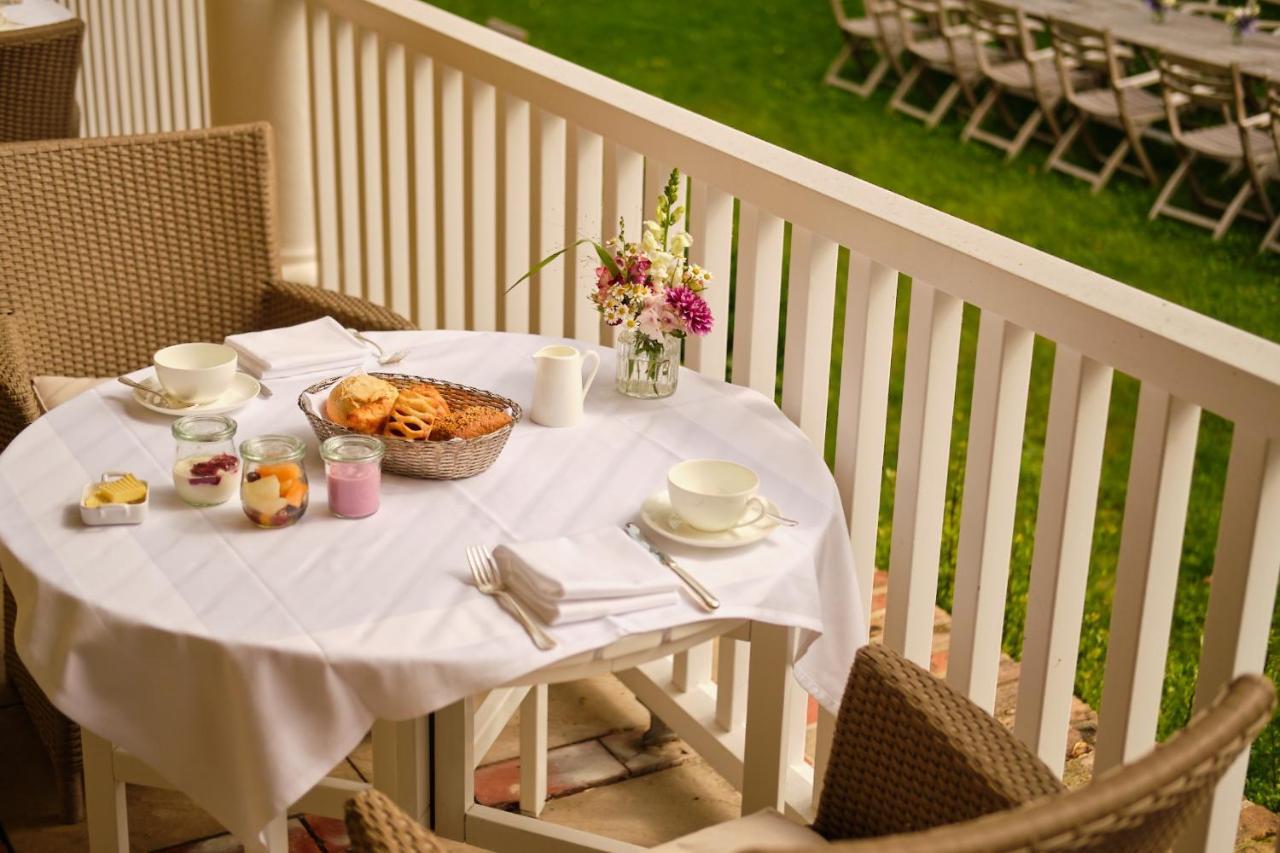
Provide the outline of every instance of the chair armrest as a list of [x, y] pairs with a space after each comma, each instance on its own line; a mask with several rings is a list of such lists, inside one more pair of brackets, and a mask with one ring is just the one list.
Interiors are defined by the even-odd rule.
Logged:
[[353, 850], [362, 853], [447, 853], [461, 846], [439, 838], [404, 812], [387, 796], [373, 789], [362, 791], [345, 805], [345, 821]]
[[395, 312], [360, 298], [322, 289], [314, 286], [274, 280], [267, 286], [266, 301], [262, 314], [264, 328], [272, 328], [300, 323], [330, 315], [344, 326], [366, 331], [373, 330], [410, 330], [415, 328], [411, 322]]
[[1152, 70], [1129, 76], [1116, 81], [1116, 87], [1120, 89], [1141, 88], [1155, 84], [1160, 81], [1160, 71]]
[[1040, 62], [1053, 59], [1055, 56], [1055, 52], [1052, 46], [1032, 51], [1027, 57], [1030, 62]]
[[32, 384], [32, 374], [25, 344], [25, 338], [18, 316], [12, 313], [0, 313], [0, 450], [4, 449], [23, 429], [38, 418], [41, 414]]
[[1239, 123], [1243, 127], [1250, 128], [1269, 127], [1271, 122], [1271, 115], [1265, 112], [1249, 116]]

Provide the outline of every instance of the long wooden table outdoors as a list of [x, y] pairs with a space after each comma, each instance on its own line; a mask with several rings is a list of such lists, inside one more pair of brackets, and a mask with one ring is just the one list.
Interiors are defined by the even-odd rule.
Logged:
[[1256, 33], [1245, 36], [1242, 44], [1233, 44], [1231, 26], [1216, 18], [1173, 11], [1167, 13], [1163, 22], [1157, 21], [1149, 7], [1135, 0], [1006, 0], [1037, 18], [1055, 18], [1101, 29], [1109, 29], [1118, 39], [1135, 46], [1226, 65], [1237, 63], [1246, 74], [1280, 80], [1280, 36], [1267, 33]]

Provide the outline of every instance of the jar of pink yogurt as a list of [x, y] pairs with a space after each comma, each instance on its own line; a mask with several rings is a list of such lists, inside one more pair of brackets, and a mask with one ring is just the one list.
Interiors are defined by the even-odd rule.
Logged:
[[385, 449], [382, 441], [375, 437], [363, 435], [338, 435], [323, 441], [320, 450], [325, 466], [329, 508], [334, 515], [344, 518], [364, 518], [378, 511], [380, 500], [381, 465]]

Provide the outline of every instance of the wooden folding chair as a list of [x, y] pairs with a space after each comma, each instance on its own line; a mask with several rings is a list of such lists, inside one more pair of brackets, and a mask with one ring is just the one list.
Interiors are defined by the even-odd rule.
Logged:
[[[1127, 65], [1133, 53], [1116, 42], [1111, 32], [1056, 19], [1050, 19], [1049, 26], [1059, 81], [1067, 102], [1076, 109], [1076, 118], [1052, 150], [1045, 166], [1045, 170], [1056, 170], [1088, 182], [1094, 193], [1100, 192], [1118, 169], [1144, 178], [1154, 186], [1158, 185], [1158, 176], [1145, 150], [1143, 137], [1153, 123], [1165, 117], [1165, 107], [1160, 95], [1146, 88], [1159, 82], [1159, 72], [1155, 70], [1129, 75]], [[1091, 123], [1119, 129], [1124, 137], [1110, 153], [1102, 154], [1089, 132]], [[1094, 159], [1102, 164], [1096, 172], [1068, 161], [1066, 156], [1081, 135]], [[1081, 69], [1093, 70], [1103, 85], [1082, 89], [1078, 84]], [[1128, 163], [1130, 156], [1138, 162], [1136, 167]]]
[[[948, 0], [896, 0], [900, 29], [907, 52], [916, 58], [917, 62], [903, 77], [890, 99], [889, 108], [921, 120], [930, 128], [936, 127], [958, 99], [962, 95], [971, 109], [977, 106], [976, 91], [982, 79], [969, 27], [964, 20], [964, 10]], [[927, 70], [949, 76], [953, 80], [930, 108], [926, 109], [907, 102], [906, 98]]]
[[[1163, 53], [1158, 59], [1167, 117], [1181, 162], [1160, 193], [1148, 216], [1151, 220], [1163, 215], [1209, 229], [1217, 241], [1240, 215], [1270, 223], [1276, 216], [1265, 191], [1265, 182], [1277, 159], [1273, 136], [1266, 130], [1271, 118], [1270, 113], [1248, 114], [1240, 68], [1235, 63], [1229, 66]], [[1207, 195], [1192, 168], [1202, 158], [1223, 164], [1227, 179], [1243, 170], [1246, 174], [1237, 191], [1225, 202]], [[1199, 207], [1219, 212], [1217, 218], [1172, 204], [1172, 196], [1185, 179]], [[1192, 128], [1183, 122], [1197, 110], [1226, 121]], [[1249, 209], [1246, 204], [1256, 196], [1260, 210]]]
[[[980, 70], [990, 84], [989, 92], [978, 105], [962, 132], [962, 141], [977, 139], [1005, 151], [1009, 160], [1017, 156], [1043, 123], [1048, 125], [1051, 133], [1050, 141], [1055, 141], [1062, 135], [1056, 112], [1062, 100], [1062, 88], [1054, 67], [1054, 54], [1051, 48], [1037, 49], [1032, 23], [1021, 7], [1014, 7], [992, 0], [970, 0], [968, 7], [975, 52]], [[998, 108], [1005, 123], [1016, 131], [1011, 138], [981, 128], [992, 108]], [[1007, 94], [1032, 102], [1034, 108], [1028, 117], [1020, 123], [1011, 113], [1005, 100]], [[1008, 61], [995, 61], [988, 45], [1000, 45]]]
[[[825, 84], [849, 91], [864, 98], [871, 94], [891, 69], [900, 77], [904, 72], [902, 61], [904, 42], [893, 0], [863, 0], [866, 16], [858, 18], [846, 16], [842, 0], [830, 0], [833, 12], [846, 43], [828, 68], [824, 78]], [[852, 81], [840, 75], [847, 64], [854, 63], [863, 76], [861, 82]], [[868, 53], [874, 55], [875, 63], [868, 66]]]

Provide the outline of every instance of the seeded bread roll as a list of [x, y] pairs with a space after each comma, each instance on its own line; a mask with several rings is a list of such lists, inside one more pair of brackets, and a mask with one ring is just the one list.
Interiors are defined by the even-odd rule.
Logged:
[[503, 411], [484, 406], [475, 405], [453, 411], [443, 417], [437, 419], [433, 425], [430, 437], [432, 441], [449, 440], [455, 438], [467, 439], [474, 438], [493, 432], [511, 423], [511, 416]]

